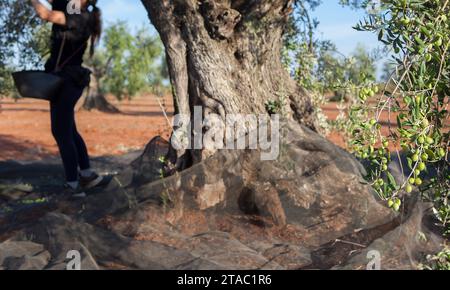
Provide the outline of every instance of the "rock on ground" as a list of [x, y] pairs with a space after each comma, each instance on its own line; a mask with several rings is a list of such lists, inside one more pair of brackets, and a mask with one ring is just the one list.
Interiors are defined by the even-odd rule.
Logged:
[[13, 241], [9, 240], [0, 244], [0, 268], [6, 270], [39, 270], [43, 269], [49, 262], [51, 257], [49, 252], [45, 250], [43, 245], [34, 243], [29, 241]]

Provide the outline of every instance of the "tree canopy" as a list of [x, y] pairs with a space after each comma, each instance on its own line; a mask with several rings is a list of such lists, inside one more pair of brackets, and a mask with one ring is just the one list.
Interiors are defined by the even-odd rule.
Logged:
[[119, 22], [111, 25], [104, 31], [103, 45], [99, 52], [98, 50], [94, 65], [103, 67], [105, 73], [102, 77], [103, 91], [114, 95], [119, 99], [125, 97], [132, 97], [142, 90], [148, 89], [152, 86], [163, 86], [164, 81], [167, 77], [164, 72], [165, 63], [162, 45], [158, 37], [150, 35], [147, 29], [143, 28], [139, 29], [136, 33], [130, 33], [131, 29], [123, 22]]
[[[167, 71], [164, 58], [162, 45], [158, 37], [150, 34], [143, 26], [135, 34], [131, 33], [132, 29], [122, 22], [113, 24], [107, 27], [104, 33], [104, 39], [93, 60], [86, 58], [88, 65], [95, 65], [102, 68], [105, 72], [104, 92], [112, 93], [120, 99], [124, 96], [133, 96], [140, 91], [151, 86], [163, 86], [167, 77]], [[50, 24], [44, 23], [37, 18], [31, 5], [27, 1], [0, 0], [0, 94], [11, 94], [14, 90], [11, 75], [12, 70], [42, 68], [49, 51]]]

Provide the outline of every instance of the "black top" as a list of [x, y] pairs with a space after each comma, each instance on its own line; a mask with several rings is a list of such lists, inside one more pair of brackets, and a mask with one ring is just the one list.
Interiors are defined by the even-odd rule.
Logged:
[[81, 11], [81, 14], [69, 14], [67, 11], [67, 5], [70, 0], [54, 0], [52, 4], [53, 11], [64, 11], [66, 18], [66, 25], [64, 26], [56, 24], [53, 24], [51, 36], [51, 55], [45, 66], [45, 71], [54, 71], [56, 66], [58, 57], [63, 40], [64, 35], [65, 33], [65, 42], [59, 65], [70, 66], [81, 66], [84, 53], [87, 47], [87, 42], [92, 33], [92, 30], [94, 19], [91, 13], [87, 10]]

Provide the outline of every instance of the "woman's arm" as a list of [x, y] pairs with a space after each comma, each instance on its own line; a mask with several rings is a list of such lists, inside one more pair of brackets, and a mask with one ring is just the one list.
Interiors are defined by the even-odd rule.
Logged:
[[[42, 20], [61, 25], [66, 25], [66, 18], [64, 13], [60, 11], [56, 11], [50, 10], [45, 6], [42, 4], [37, 0], [31, 0], [31, 2], [35, 10], [38, 15]], [[50, 3], [53, 1], [49, 1]]]

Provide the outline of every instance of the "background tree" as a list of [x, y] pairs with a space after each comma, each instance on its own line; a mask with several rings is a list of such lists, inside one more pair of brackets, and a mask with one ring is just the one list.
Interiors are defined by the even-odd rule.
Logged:
[[[323, 133], [328, 133], [332, 127], [340, 130], [343, 121], [347, 120], [349, 104], [340, 104], [342, 120], [338, 122], [329, 120], [320, 107], [330, 101], [349, 101], [359, 94], [357, 88], [364, 85], [369, 81], [374, 81], [376, 73], [376, 55], [367, 51], [364, 47], [358, 46], [352, 56], [346, 56], [340, 53], [332, 42], [328, 40], [324, 40], [317, 36], [318, 32], [319, 20], [310, 15], [323, 1], [294, 1], [293, 12], [290, 16], [286, 31], [284, 35], [283, 62], [293, 78], [297, 81], [300, 86], [308, 90], [315, 108], [318, 128]], [[357, 3], [342, 3], [354, 7], [358, 7]], [[329, 94], [333, 94], [332, 98], [328, 99]]]
[[162, 74], [163, 70], [161, 67], [165, 65], [163, 55], [163, 50], [162, 45], [158, 37], [153, 36], [148, 33], [146, 28], [139, 29], [135, 34], [131, 34], [129, 28], [125, 23], [120, 22], [107, 29], [104, 40], [105, 50], [107, 57], [112, 59], [105, 80], [105, 89], [110, 93], [114, 94], [118, 99], [127, 98], [131, 98], [141, 91], [148, 89], [150, 85], [161, 86], [164, 78]]
[[389, 60], [383, 63], [381, 81], [384, 83], [388, 82], [392, 76], [393, 72], [395, 72], [396, 68], [396, 63], [391, 60]]
[[352, 54], [350, 58], [350, 62], [348, 74], [348, 79], [356, 84], [362, 83], [365, 81], [376, 82], [376, 71], [377, 69], [375, 64], [379, 57], [374, 53], [371, 54], [363, 45], [359, 44], [355, 50]]
[[11, 72], [17, 69], [24, 68], [33, 69], [42, 65], [42, 57], [49, 53], [49, 47], [45, 40], [49, 35], [50, 30], [48, 25], [42, 26], [40, 20], [36, 17], [33, 9], [27, 1], [4, 0], [0, 0], [0, 95], [12, 95], [14, 92], [14, 87], [11, 76]]
[[93, 73], [89, 93], [84, 103], [84, 108], [89, 110], [94, 108], [108, 112], [118, 112], [117, 108], [108, 103], [104, 95], [108, 93], [114, 95], [118, 100], [122, 100], [124, 97], [129, 99], [141, 92], [147, 91], [152, 87], [162, 87], [165, 75], [163, 75], [165, 63], [162, 54], [163, 52], [160, 40], [156, 37], [150, 35], [143, 28], [134, 33], [130, 33], [131, 29], [123, 22], [119, 22], [109, 26], [105, 31], [102, 46], [96, 53], [95, 57], [87, 62]]
[[[129, 28], [123, 23], [118, 23], [107, 29], [105, 35], [105, 48], [100, 48], [93, 59], [85, 58], [87, 64], [92, 71], [91, 86], [84, 103], [86, 109], [96, 108], [108, 112], [117, 112], [119, 111], [104, 98], [104, 93], [113, 93], [119, 100], [124, 96], [131, 97], [151, 86], [163, 86], [165, 75], [165, 64], [163, 60], [161, 44], [159, 39], [148, 34], [145, 29], [140, 29], [135, 35], [131, 34]], [[11, 75], [12, 71], [23, 69], [42, 69], [45, 62], [50, 53], [49, 42], [51, 25], [44, 23], [37, 18], [31, 5], [25, 1], [0, 0], [0, 95], [17, 96]]]
[[98, 49], [92, 58], [87, 60], [86, 65], [91, 71], [91, 79], [87, 93], [83, 103], [83, 108], [87, 110], [97, 109], [98, 110], [107, 113], [120, 113], [119, 109], [108, 101], [105, 96], [105, 92], [103, 87], [101, 83], [105, 75], [111, 60], [106, 58], [106, 54], [103, 49]]
[[353, 53], [348, 56], [343, 55], [337, 51], [333, 44], [319, 49], [315, 58], [316, 65], [311, 70], [308, 82], [312, 90], [317, 90], [322, 94], [334, 93], [333, 100], [343, 100], [350, 101], [356, 94], [354, 90], [349, 90], [350, 84], [354, 86], [361, 86], [368, 82], [376, 82], [376, 62], [378, 58], [375, 53], [370, 53], [363, 45], [358, 45]]

